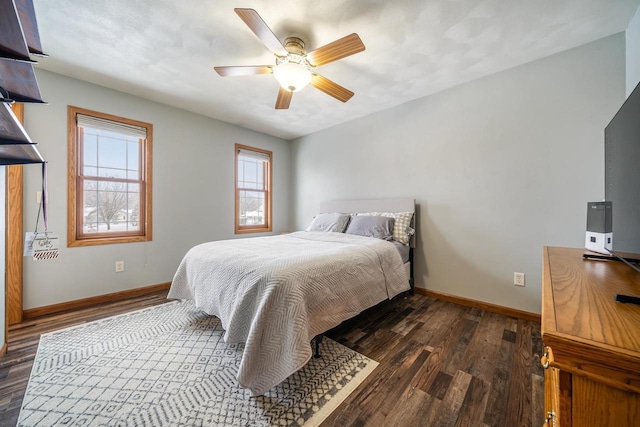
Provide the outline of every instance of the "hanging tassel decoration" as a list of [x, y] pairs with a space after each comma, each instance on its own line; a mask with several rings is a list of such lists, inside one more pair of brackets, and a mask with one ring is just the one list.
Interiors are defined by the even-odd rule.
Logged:
[[[59, 258], [59, 238], [48, 232], [48, 202], [47, 179], [47, 162], [42, 163], [42, 188], [41, 205], [39, 209], [35, 232], [31, 244], [33, 256], [33, 260], [47, 260]], [[37, 231], [41, 209], [44, 223], [44, 233]]]

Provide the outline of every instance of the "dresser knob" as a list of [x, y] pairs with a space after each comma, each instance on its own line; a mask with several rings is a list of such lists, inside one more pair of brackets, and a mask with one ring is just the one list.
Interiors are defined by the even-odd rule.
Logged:
[[555, 427], [556, 423], [555, 422], [555, 414], [553, 411], [549, 411], [545, 420], [542, 427]]
[[544, 369], [548, 369], [550, 365], [549, 351], [550, 351], [549, 347], [545, 347], [545, 350], [540, 360], [540, 362], [542, 366]]

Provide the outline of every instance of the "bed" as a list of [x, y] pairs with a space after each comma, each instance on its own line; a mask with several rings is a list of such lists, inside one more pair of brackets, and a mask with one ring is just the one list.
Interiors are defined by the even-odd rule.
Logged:
[[[237, 374], [238, 383], [260, 396], [306, 364], [312, 355], [310, 340], [384, 300], [392, 298], [411, 289], [410, 262], [404, 262], [396, 244], [389, 241], [351, 233], [308, 230], [284, 235], [227, 240], [205, 243], [194, 247], [184, 257], [174, 276], [168, 298], [193, 300], [197, 308], [220, 319], [225, 332], [224, 339], [230, 343], [245, 343], [243, 355]], [[371, 218], [353, 221], [356, 216], [392, 216], [396, 213], [415, 212], [413, 199], [328, 202], [324, 203], [314, 221], [325, 213], [348, 213], [352, 223], [378, 221]], [[405, 246], [409, 248], [409, 261], [412, 257], [414, 237], [408, 234]]]

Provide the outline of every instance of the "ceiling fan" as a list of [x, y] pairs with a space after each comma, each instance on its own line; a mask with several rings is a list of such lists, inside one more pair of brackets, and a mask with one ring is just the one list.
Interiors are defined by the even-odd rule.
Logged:
[[343, 102], [348, 101], [355, 93], [314, 72], [315, 68], [357, 53], [364, 51], [365, 47], [358, 35], [354, 33], [318, 48], [308, 53], [304, 50], [304, 42], [296, 37], [288, 37], [283, 45], [255, 10], [244, 8], [234, 8], [236, 13], [262, 42], [275, 56], [275, 65], [249, 66], [218, 66], [214, 68], [220, 76], [237, 76], [267, 74], [273, 74], [280, 85], [279, 91], [275, 106], [276, 109], [288, 109], [290, 104], [293, 93], [301, 90], [309, 84], [319, 90]]

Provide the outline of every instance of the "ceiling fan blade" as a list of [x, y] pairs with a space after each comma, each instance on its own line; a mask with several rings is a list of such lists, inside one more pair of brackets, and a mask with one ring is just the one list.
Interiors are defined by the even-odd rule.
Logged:
[[260, 16], [254, 9], [246, 8], [235, 8], [234, 10], [238, 15], [252, 31], [270, 51], [279, 56], [286, 56], [288, 53], [282, 44]]
[[213, 67], [220, 76], [244, 76], [249, 75], [268, 74], [272, 74], [272, 66], [217, 66]]
[[288, 109], [292, 98], [293, 92], [291, 92], [281, 87], [279, 89], [278, 95], [275, 106], [275, 109]]
[[340, 39], [319, 48], [307, 54], [307, 60], [314, 66], [320, 66], [340, 59], [360, 52], [364, 51], [365, 47], [358, 35], [354, 33]]
[[353, 92], [322, 76], [317, 74], [313, 74], [310, 84], [317, 89], [343, 102], [347, 102], [354, 94]]

